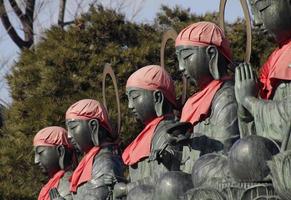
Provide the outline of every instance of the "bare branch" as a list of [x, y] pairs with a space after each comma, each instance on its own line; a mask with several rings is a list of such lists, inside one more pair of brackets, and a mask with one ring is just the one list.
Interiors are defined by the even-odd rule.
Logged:
[[22, 22], [23, 27], [25, 35], [25, 40], [31, 43], [31, 45], [32, 45], [34, 41], [33, 34], [33, 25], [34, 19], [33, 21], [35, 5], [35, 0], [28, 0], [26, 1], [25, 16], [25, 21]]
[[81, 14], [82, 10], [82, 1], [76, 1], [77, 5], [76, 10], [74, 17], [75, 18], [77, 18], [80, 12]]
[[73, 20], [71, 21], [63, 22], [63, 26], [65, 26], [70, 25], [75, 23], [75, 20]]
[[130, 19], [132, 22], [135, 18], [140, 12], [143, 8], [144, 1], [138, 1], [140, 2], [136, 2], [132, 12], [133, 13]]
[[0, 99], [0, 105], [2, 105], [6, 107], [6, 108], [10, 106], [9, 105], [8, 102], [4, 101], [6, 100]]
[[59, 26], [63, 28], [64, 26], [64, 18], [65, 14], [66, 0], [60, 0], [59, 9], [58, 24]]

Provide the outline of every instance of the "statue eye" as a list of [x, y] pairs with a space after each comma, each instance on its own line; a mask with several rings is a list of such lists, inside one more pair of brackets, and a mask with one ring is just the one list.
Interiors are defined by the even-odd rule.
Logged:
[[73, 129], [77, 127], [78, 126], [78, 122], [74, 121], [70, 121], [66, 123], [68, 128]]
[[141, 95], [135, 94], [133, 96], [132, 94], [132, 99], [136, 99]]
[[46, 150], [44, 149], [36, 149], [36, 153], [40, 155]]
[[261, 12], [267, 8], [271, 5], [271, 0], [260, 0], [256, 2], [255, 5], [256, 9]]
[[194, 54], [193, 50], [189, 49], [187, 50], [183, 50], [181, 53], [181, 58], [185, 60], [186, 59], [192, 55]]
[[131, 91], [128, 95], [129, 98], [134, 99], [138, 98], [140, 95], [141, 94], [137, 91]]

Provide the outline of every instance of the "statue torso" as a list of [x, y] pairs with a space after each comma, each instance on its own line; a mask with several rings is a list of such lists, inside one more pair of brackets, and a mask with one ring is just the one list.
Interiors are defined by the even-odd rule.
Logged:
[[276, 101], [281, 101], [285, 99], [286, 97], [291, 96], [291, 82], [289, 81], [282, 81], [278, 86], [275, 91], [274, 93], [273, 100]]
[[136, 181], [144, 178], [149, 177], [153, 178], [155, 180], [158, 178], [164, 173], [168, 171], [174, 171], [179, 170], [180, 165], [181, 155], [179, 157], [179, 149], [181, 153], [181, 147], [177, 146], [168, 146], [167, 144], [169, 140], [172, 136], [165, 132], [173, 123], [178, 123], [172, 119], [168, 119], [170, 120], [164, 120], [160, 122], [156, 129], [153, 137], [151, 143], [151, 153], [155, 151], [164, 148], [166, 144], [167, 145], [166, 149], [175, 149], [174, 158], [171, 163], [159, 163], [157, 160], [149, 161], [149, 158], [145, 158], [145, 159], [132, 166], [129, 167], [129, 171], [131, 182], [135, 182]]
[[232, 144], [232, 139], [238, 137], [239, 133], [237, 115], [237, 105], [235, 97], [234, 88], [234, 83], [231, 81], [226, 81], [220, 89], [218, 90], [213, 99], [211, 109], [210, 116], [206, 118], [206, 119], [195, 125], [193, 129], [193, 133], [199, 133], [207, 136], [218, 141], [227, 146], [227, 150]]
[[[237, 103], [235, 97], [234, 89], [234, 85], [233, 81], [226, 81], [222, 86], [217, 92], [214, 97], [212, 101], [211, 109], [210, 114], [206, 119], [196, 124], [193, 129], [193, 133], [197, 133], [201, 135], [205, 135], [215, 143], [216, 143], [224, 147], [220, 150], [228, 150], [232, 145], [239, 137], [239, 131], [237, 113]], [[191, 173], [193, 165], [200, 155], [200, 151], [194, 150], [189, 147], [183, 147], [183, 156], [181, 170], [188, 173]], [[192, 133], [192, 138], [194, 135]], [[212, 150], [208, 150], [211, 152]]]
[[116, 177], [123, 177], [123, 166], [122, 161], [119, 155], [109, 147], [105, 147], [107, 148], [104, 148], [95, 156], [93, 165], [92, 170], [92, 179], [89, 181], [78, 187], [77, 192], [78, 193], [73, 194], [73, 199], [76, 200], [94, 200], [96, 199], [105, 200], [110, 193], [110, 188], [104, 183], [103, 176], [105, 174], [110, 174]]

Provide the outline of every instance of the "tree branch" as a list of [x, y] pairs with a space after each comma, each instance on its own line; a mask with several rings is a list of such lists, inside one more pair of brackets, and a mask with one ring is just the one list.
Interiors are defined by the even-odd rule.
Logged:
[[58, 21], [58, 25], [62, 28], [65, 26], [64, 19], [65, 14], [66, 0], [60, 0], [59, 9]]
[[32, 45], [34, 41], [33, 34], [33, 28], [34, 16], [35, 4], [35, 0], [28, 0], [26, 1], [25, 16], [26, 21], [23, 21], [23, 27], [25, 35], [25, 40], [31, 43], [31, 45]]

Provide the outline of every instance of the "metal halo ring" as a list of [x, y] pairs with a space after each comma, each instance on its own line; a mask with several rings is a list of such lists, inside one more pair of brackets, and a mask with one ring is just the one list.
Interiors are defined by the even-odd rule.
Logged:
[[[252, 34], [251, 29], [251, 21], [250, 14], [246, 0], [240, 0], [246, 22], [246, 28], [247, 36], [246, 47], [245, 58], [245, 62], [249, 63], [250, 62], [251, 52]], [[219, 24], [221, 28], [225, 31], [225, 19], [224, 21], [225, 13], [225, 9], [227, 1], [228, 0], [222, 0], [220, 1], [219, 12]]]
[[[173, 28], [171, 28], [165, 32], [164, 33], [162, 37], [162, 40], [160, 52], [160, 63], [161, 67], [165, 68], [165, 60], [164, 58], [165, 54], [165, 50], [167, 42], [171, 39], [175, 41], [177, 37], [178, 34], [177, 33]], [[188, 83], [187, 79], [183, 76], [182, 80], [183, 80], [182, 98], [182, 105], [186, 102], [187, 96], [187, 87]]]
[[106, 63], [103, 72], [102, 85], [102, 89], [103, 103], [106, 109], [109, 110], [107, 109], [106, 94], [105, 90], [106, 86], [106, 77], [108, 74], [111, 78], [112, 79], [115, 92], [116, 99], [117, 105], [118, 118], [117, 121], [117, 137], [120, 133], [121, 127], [121, 115], [120, 102], [118, 90], [116, 77], [112, 68], [110, 64]]

